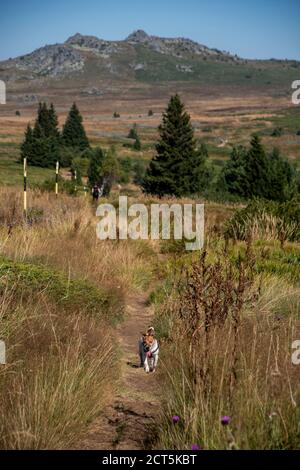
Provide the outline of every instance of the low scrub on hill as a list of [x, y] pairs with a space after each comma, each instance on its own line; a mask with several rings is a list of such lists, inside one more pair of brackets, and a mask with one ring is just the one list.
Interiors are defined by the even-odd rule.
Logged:
[[281, 203], [259, 200], [254, 200], [244, 208], [236, 212], [226, 225], [225, 230], [225, 236], [239, 240], [246, 240], [250, 238], [252, 240], [262, 239], [269, 240], [280, 240], [282, 246], [285, 241], [300, 241], [300, 203], [296, 200], [285, 203]]

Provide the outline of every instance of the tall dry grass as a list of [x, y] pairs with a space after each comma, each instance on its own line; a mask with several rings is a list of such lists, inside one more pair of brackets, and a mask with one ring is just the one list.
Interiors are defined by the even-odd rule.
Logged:
[[91, 205], [87, 198], [76, 198], [60, 194], [58, 201], [52, 194], [35, 191], [30, 193], [29, 203], [30, 211], [26, 225], [23, 217], [21, 195], [12, 189], [1, 189], [0, 194], [0, 220], [2, 224], [0, 243], [0, 254], [7, 256], [11, 259], [25, 261], [34, 261], [59, 268], [71, 276], [77, 276], [105, 286], [112, 285], [124, 290], [141, 289], [149, 285], [153, 276], [153, 265], [151, 257], [152, 252], [147, 243], [128, 240], [121, 241], [99, 240], [96, 236], [96, 226], [95, 207]]
[[18, 286], [9, 286], [4, 277], [0, 281], [1, 288], [0, 303], [0, 337], [5, 339], [7, 350], [7, 365], [0, 368], [0, 386], [1, 390], [0, 409], [0, 449], [59, 449], [69, 447], [79, 436], [86, 426], [103, 408], [114, 389], [118, 375], [117, 360], [117, 351], [113, 339], [113, 333], [106, 323], [92, 319], [80, 314], [66, 315], [51, 301], [45, 291], [24, 300]]
[[[64, 273], [64, 279], [86, 281], [118, 298], [122, 298], [125, 291], [144, 288], [152, 279], [152, 251], [142, 243], [101, 241], [96, 238], [96, 224], [95, 209], [87, 199], [62, 195], [57, 200], [53, 194], [30, 191], [28, 195], [28, 213], [25, 221], [22, 211], [22, 193], [12, 188], [1, 188], [0, 193], [0, 265], [10, 267], [16, 266], [16, 274], [22, 263], [28, 263], [26, 270], [22, 270], [22, 284], [17, 276], [5, 275], [5, 269], [1, 271], [0, 282], [0, 338], [5, 341], [7, 349], [7, 366], [0, 366], [0, 449], [59, 449], [71, 447], [78, 440], [90, 421], [96, 417], [112, 397], [119, 377], [117, 340], [110, 321], [101, 313], [93, 316], [76, 307], [76, 298], [73, 298], [74, 312], [63, 308], [63, 304], [53, 295], [56, 279], [55, 275], [51, 286], [44, 283], [37, 289], [39, 270], [34, 270], [35, 265], [51, 267], [51, 272]], [[109, 310], [114, 314], [114, 302]]]
[[[190, 449], [194, 443], [206, 449], [294, 449], [300, 446], [300, 408], [299, 367], [291, 363], [292, 341], [300, 337], [299, 312], [295, 306], [295, 296], [300, 295], [292, 288], [278, 292], [278, 284], [272, 286], [272, 279], [268, 278], [267, 284], [257, 282], [249, 267], [240, 265], [238, 270], [233, 268], [227, 258], [221, 262], [208, 262], [203, 258], [194, 262], [176, 286], [166, 302], [160, 307], [157, 316], [157, 328], [166, 334], [162, 349], [162, 369], [161, 378], [165, 392], [162, 421], [157, 447], [168, 449]], [[231, 416], [230, 425], [222, 425], [221, 416]], [[176, 424], [172, 423], [171, 415], [179, 415], [180, 421]], [[277, 312], [284, 301], [285, 311]]]

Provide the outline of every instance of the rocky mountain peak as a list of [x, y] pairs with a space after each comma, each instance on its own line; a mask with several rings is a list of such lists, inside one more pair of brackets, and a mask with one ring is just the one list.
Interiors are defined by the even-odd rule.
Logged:
[[[2, 69], [2, 76], [7, 80], [15, 80], [19, 77], [27, 79], [62, 76], [80, 72], [82, 76], [100, 72], [104, 76], [131, 77], [133, 73], [141, 75], [144, 70], [154, 74], [161, 74], [163, 64], [168, 62], [168, 57], [172, 57], [174, 74], [185, 76], [197, 75], [197, 61], [207, 60], [216, 62], [221, 64], [225, 62], [231, 63], [242, 62], [239, 58], [217, 49], [212, 49], [189, 39], [177, 37], [173, 38], [161, 37], [147, 34], [144, 30], [138, 29], [130, 34], [125, 40], [114, 41], [101, 39], [92, 35], [84, 35], [78, 32], [67, 39], [64, 43], [45, 46], [38, 49], [29, 54], [10, 60], [0, 62], [0, 72]], [[160, 54], [155, 56], [158, 69], [154, 69], [157, 65], [149, 60], [152, 53]]]
[[89, 35], [83, 35], [79, 33], [77, 33], [66, 40], [65, 44], [67, 45], [83, 47], [96, 47], [100, 44], [107, 42], [102, 40], [95, 36]]
[[127, 42], [136, 43], [143, 43], [149, 41], [150, 37], [144, 30], [138, 29], [129, 35], [126, 39]]
[[84, 39], [84, 37], [81, 33], [77, 33], [73, 35], [68, 38], [65, 42], [65, 44], [71, 44], [76, 43], [82, 40], [83, 37]]

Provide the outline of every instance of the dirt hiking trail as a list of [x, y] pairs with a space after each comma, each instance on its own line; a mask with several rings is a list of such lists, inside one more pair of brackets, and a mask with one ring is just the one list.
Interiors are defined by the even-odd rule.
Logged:
[[159, 412], [158, 387], [156, 373], [145, 374], [143, 368], [139, 368], [138, 347], [138, 341], [141, 332], [151, 325], [153, 314], [152, 307], [146, 304], [147, 297], [146, 293], [128, 295], [126, 303], [126, 311], [124, 321], [117, 327], [117, 336], [122, 354], [121, 378], [117, 393], [112, 403], [106, 407], [98, 418], [90, 425], [86, 434], [76, 446], [77, 449], [98, 450], [136, 450], [149, 449], [151, 439], [153, 435], [153, 424]]

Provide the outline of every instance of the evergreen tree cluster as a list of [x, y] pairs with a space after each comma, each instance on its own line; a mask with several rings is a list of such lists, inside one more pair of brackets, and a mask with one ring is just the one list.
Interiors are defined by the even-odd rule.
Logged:
[[292, 165], [286, 159], [282, 157], [276, 148], [270, 155], [267, 154], [258, 136], [254, 135], [251, 141], [249, 150], [241, 146], [234, 148], [228, 161], [221, 175], [223, 179], [223, 185], [220, 183], [219, 187], [224, 189], [230, 193], [247, 199], [258, 198], [262, 198], [270, 200], [285, 201], [290, 199], [297, 194], [296, 176], [296, 172]]
[[39, 104], [37, 115], [33, 128], [28, 124], [21, 148], [21, 161], [25, 156], [30, 165], [42, 167], [53, 167], [58, 160], [62, 166], [69, 167], [75, 152], [82, 151], [90, 147], [82, 122], [82, 117], [75, 103], [72, 106], [70, 110], [64, 126], [62, 132], [59, 131], [57, 114], [52, 103], [49, 108], [45, 102]]
[[191, 122], [178, 95], [171, 97], [167, 109], [163, 115], [162, 122], [158, 129], [160, 137], [156, 149], [156, 154], [150, 163], [142, 182], [143, 191], [160, 196], [173, 195], [177, 197], [194, 194], [207, 194], [211, 191], [219, 194], [227, 194], [247, 199], [260, 198], [271, 200], [284, 201], [289, 200], [299, 193], [300, 182], [295, 169], [290, 162], [281, 156], [278, 150], [274, 149], [271, 155], [267, 154], [258, 136], [254, 135], [251, 141], [249, 150], [242, 146], [234, 147], [229, 160], [219, 174], [209, 165], [207, 147], [203, 144], [197, 147]]

